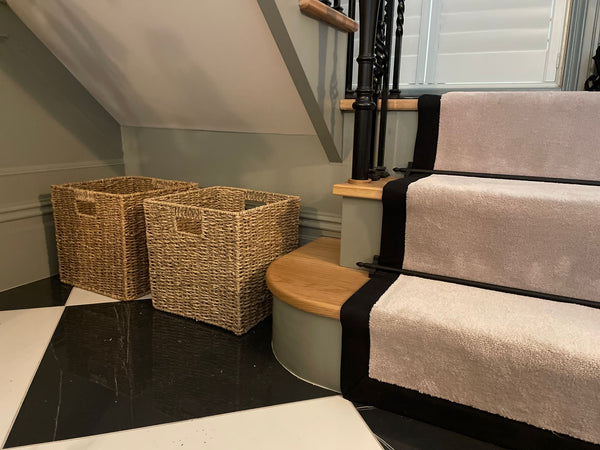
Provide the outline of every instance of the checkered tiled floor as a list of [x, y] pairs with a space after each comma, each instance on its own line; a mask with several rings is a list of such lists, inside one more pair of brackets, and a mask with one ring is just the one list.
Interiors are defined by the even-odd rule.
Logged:
[[71, 289], [52, 278], [0, 293], [0, 447], [95, 449], [161, 448], [260, 449], [396, 449], [484, 449], [492, 446], [419, 422], [372, 408], [355, 406], [331, 392], [306, 383], [292, 376], [275, 361], [270, 348], [270, 320], [265, 321], [241, 337], [211, 326], [154, 310], [148, 298], [127, 302], [120, 302], [76, 288]]

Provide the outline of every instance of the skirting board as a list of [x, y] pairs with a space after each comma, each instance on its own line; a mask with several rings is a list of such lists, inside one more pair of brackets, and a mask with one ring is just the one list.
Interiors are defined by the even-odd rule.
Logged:
[[342, 218], [338, 215], [301, 210], [300, 215], [299, 245], [303, 245], [319, 237], [325, 236], [330, 237], [340, 238], [342, 227]]
[[9, 167], [0, 169], [0, 231], [0, 247], [5, 254], [11, 257], [0, 258], [0, 291], [45, 278], [57, 273], [57, 260], [50, 192], [50, 185], [85, 179], [103, 178], [123, 175], [123, 159], [100, 159], [98, 160]]
[[54, 275], [58, 272], [56, 246], [54, 236], [54, 226], [51, 214], [34, 214], [17, 221], [0, 221], [0, 247], [5, 257], [0, 258], [0, 291], [2, 291]]

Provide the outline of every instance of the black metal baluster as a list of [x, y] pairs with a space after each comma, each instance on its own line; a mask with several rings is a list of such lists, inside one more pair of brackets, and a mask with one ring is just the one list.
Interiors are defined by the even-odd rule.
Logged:
[[331, 6], [332, 5], [331, 1], [327, 0], [321, 0], [319, 1], [327, 6]]
[[390, 78], [391, 53], [393, 33], [393, 12], [394, 0], [386, 0], [385, 5], [385, 15], [384, 19], [385, 33], [385, 64], [383, 70], [382, 81], [380, 123], [378, 148], [377, 165], [374, 171], [376, 179], [389, 177], [389, 173], [385, 168], [385, 149], [387, 126], [388, 99], [390, 88], [389, 86]]
[[399, 88], [399, 77], [401, 64], [402, 42], [404, 31], [404, 24], [405, 2], [404, 0], [398, 0], [396, 27], [395, 38], [394, 61], [392, 88], [390, 92], [390, 98], [400, 98], [401, 92]]
[[333, 9], [337, 10], [338, 11], [343, 13], [343, 8], [342, 8], [340, 0], [334, 0], [333, 3]]
[[[352, 85], [353, 81], [354, 55], [354, 45], [355, 33], [348, 33], [348, 37], [346, 67], [345, 97], [346, 98], [354, 98], [356, 94], [354, 90]], [[356, 4], [356, 0], [349, 0], [348, 7], [348, 18], [355, 19]]]
[[372, 113], [377, 110], [373, 97], [374, 92], [373, 83], [373, 76], [375, 60], [374, 50], [375, 44], [375, 36], [380, 0], [359, 0], [360, 22], [360, 38], [358, 62], [358, 84], [356, 92], [356, 100], [353, 104], [355, 114], [352, 171], [351, 181], [360, 182], [366, 182], [369, 178], [369, 161], [372, 150], [371, 146], [373, 129], [372, 124]]
[[[375, 40], [374, 84], [373, 101], [377, 104], [383, 90], [383, 78], [385, 70], [387, 58], [386, 52], [385, 21], [384, 0], [379, 0], [380, 4], [378, 10]], [[374, 181], [380, 178], [375, 167], [375, 147], [378, 113], [377, 108], [372, 112], [372, 126], [371, 145], [370, 164], [369, 177]]]

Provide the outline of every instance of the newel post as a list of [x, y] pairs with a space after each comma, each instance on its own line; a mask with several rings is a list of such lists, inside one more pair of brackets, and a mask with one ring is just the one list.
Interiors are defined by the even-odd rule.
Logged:
[[358, 85], [356, 91], [356, 101], [352, 104], [355, 112], [352, 170], [352, 177], [348, 182], [364, 183], [369, 181], [370, 160], [373, 150], [373, 116], [376, 112], [376, 105], [374, 98], [373, 74], [375, 61], [374, 49], [375, 45], [376, 26], [380, 4], [380, 0], [359, 0], [359, 31], [360, 35], [359, 54], [357, 59], [358, 67]]

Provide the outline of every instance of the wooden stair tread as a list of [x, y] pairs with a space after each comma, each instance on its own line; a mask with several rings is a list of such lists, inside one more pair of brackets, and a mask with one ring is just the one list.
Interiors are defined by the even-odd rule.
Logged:
[[368, 280], [368, 274], [362, 271], [339, 266], [340, 239], [322, 237], [290, 253], [279, 258], [271, 264], [267, 271], [266, 277], [267, 285], [272, 293], [281, 300], [290, 305], [307, 312], [339, 320], [341, 305]]
[[341, 183], [333, 185], [333, 194], [346, 197], [362, 198], [366, 199], [381, 200], [382, 196], [383, 188], [388, 182], [398, 179], [390, 176], [373, 182], [362, 184]]
[[[388, 111], [418, 111], [418, 98], [411, 99], [405, 98], [401, 99], [388, 99]], [[340, 99], [340, 110], [345, 111], [354, 111], [352, 106], [356, 99]], [[381, 110], [381, 100], [378, 100], [378, 109]]]

